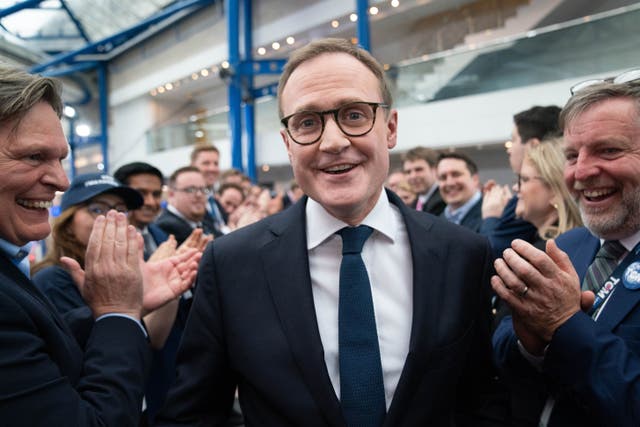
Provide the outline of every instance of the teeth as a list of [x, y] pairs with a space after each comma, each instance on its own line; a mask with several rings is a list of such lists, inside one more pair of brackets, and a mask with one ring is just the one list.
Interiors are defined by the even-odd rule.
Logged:
[[327, 172], [339, 172], [347, 170], [352, 168], [354, 166], [345, 164], [346, 165], [339, 165], [333, 166], [324, 170]]
[[583, 193], [585, 197], [591, 198], [595, 198], [605, 196], [612, 193], [612, 191], [610, 190], [584, 190]]
[[17, 202], [20, 205], [29, 208], [47, 209], [52, 207], [54, 202], [50, 201], [45, 201], [41, 200], [41, 201], [34, 200], [18, 199]]

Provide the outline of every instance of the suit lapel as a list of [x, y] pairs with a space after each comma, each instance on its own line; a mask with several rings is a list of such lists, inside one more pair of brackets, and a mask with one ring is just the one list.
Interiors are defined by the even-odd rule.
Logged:
[[[437, 301], [440, 301], [440, 293], [444, 290], [444, 286], [439, 286], [444, 282], [445, 262], [446, 255], [441, 245], [433, 239], [429, 231], [433, 224], [430, 217], [425, 216], [421, 213], [409, 211], [395, 195], [388, 193], [390, 201], [398, 207], [403, 217], [408, 234], [411, 248], [413, 269], [413, 313], [411, 329], [409, 352], [384, 425], [396, 425], [406, 411], [406, 407], [412, 400], [418, 386], [423, 377], [428, 353], [433, 346], [436, 333], [425, 333], [425, 331], [435, 330], [440, 315]], [[420, 222], [415, 218], [418, 214], [421, 218]]]
[[275, 218], [270, 230], [276, 237], [261, 249], [266, 278], [282, 327], [305, 382], [325, 417], [329, 425], [344, 425], [339, 402], [329, 378], [324, 359], [324, 353], [318, 328], [312, 291], [306, 243], [305, 216], [306, 197]]

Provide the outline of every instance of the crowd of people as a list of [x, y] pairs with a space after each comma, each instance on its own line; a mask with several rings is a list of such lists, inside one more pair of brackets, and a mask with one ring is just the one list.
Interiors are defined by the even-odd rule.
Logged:
[[[389, 171], [389, 152], [397, 143], [398, 115], [381, 65], [367, 52], [341, 39], [322, 39], [296, 50], [290, 57], [279, 81], [278, 100], [282, 137], [296, 178], [285, 193], [256, 186], [239, 170], [220, 171], [220, 153], [214, 145], [195, 145], [189, 160], [166, 178], [158, 168], [142, 161], [124, 164], [113, 173], [82, 174], [68, 181], [60, 164], [68, 149], [60, 124], [62, 106], [58, 82], [0, 65], [0, 196], [5, 203], [0, 223], [0, 421], [1, 425], [238, 426], [634, 426], [640, 424], [640, 189], [640, 71], [578, 86], [565, 107], [535, 106], [514, 115], [509, 159], [515, 185], [480, 182], [477, 162], [462, 152], [416, 147], [403, 154], [401, 170]], [[33, 266], [26, 257], [31, 243], [51, 233], [45, 257]], [[56, 192], [62, 192], [59, 217], [48, 219]]]

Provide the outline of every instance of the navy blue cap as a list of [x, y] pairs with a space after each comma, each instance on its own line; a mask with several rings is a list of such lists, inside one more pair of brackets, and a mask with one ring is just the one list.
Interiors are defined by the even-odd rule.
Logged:
[[69, 187], [62, 197], [60, 207], [63, 212], [70, 207], [85, 202], [98, 195], [106, 193], [114, 194], [121, 197], [129, 210], [137, 209], [143, 205], [143, 198], [139, 192], [122, 184], [110, 175], [102, 173], [90, 173], [76, 176], [71, 183]]

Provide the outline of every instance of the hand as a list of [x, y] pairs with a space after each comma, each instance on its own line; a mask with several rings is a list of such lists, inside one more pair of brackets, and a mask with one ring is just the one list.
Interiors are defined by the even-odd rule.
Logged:
[[549, 343], [556, 329], [581, 309], [581, 293], [578, 277], [567, 255], [557, 247], [553, 239], [547, 242], [546, 253], [537, 249], [525, 241], [517, 239], [512, 242], [512, 247], [504, 252], [503, 259], [497, 259], [494, 264], [498, 275], [492, 277], [491, 283], [494, 290], [511, 308], [515, 318], [521, 323], [521, 329], [540, 340]]
[[195, 278], [201, 253], [194, 249], [188, 249], [179, 254], [177, 254], [169, 258], [153, 262], [144, 262], [142, 258], [139, 259], [140, 267], [144, 281], [144, 293], [143, 306], [145, 314], [150, 312], [177, 298], [184, 292], [189, 289]]
[[182, 244], [178, 247], [177, 254], [185, 253], [188, 249], [196, 249], [199, 253], [203, 251], [208, 243], [214, 239], [213, 235], [208, 235], [204, 234], [202, 229], [196, 227], [192, 232]]
[[66, 257], [61, 258], [61, 262], [68, 268], [85, 301], [91, 309], [95, 318], [108, 313], [118, 313], [128, 315], [140, 320], [143, 300], [142, 295], [142, 276], [139, 265], [139, 260], [142, 256], [141, 245], [141, 239], [133, 226], [127, 224], [127, 217], [123, 214], [112, 210], [107, 213], [106, 219], [103, 215], [96, 218], [88, 243], [85, 259], [85, 270], [84, 272], [76, 260]]
[[157, 261], [168, 258], [175, 255], [176, 251], [177, 241], [173, 235], [169, 235], [168, 239], [161, 243], [156, 250], [151, 255], [148, 260], [150, 262]]
[[489, 217], [500, 217], [507, 203], [512, 196], [511, 192], [507, 186], [500, 186], [490, 182], [485, 183], [482, 205], [482, 218], [485, 219]]

